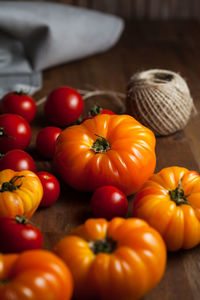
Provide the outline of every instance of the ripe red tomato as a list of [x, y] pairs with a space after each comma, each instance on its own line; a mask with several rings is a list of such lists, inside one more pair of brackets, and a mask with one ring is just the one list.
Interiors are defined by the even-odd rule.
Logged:
[[96, 116], [100, 114], [105, 114], [114, 115], [115, 113], [110, 110], [106, 109], [104, 109], [98, 105], [94, 105], [92, 109], [84, 116], [83, 117], [80, 121], [80, 123], [81, 123], [86, 120], [89, 119], [91, 119]]
[[96, 189], [91, 199], [91, 208], [93, 213], [95, 217], [110, 219], [117, 216], [121, 217], [125, 217], [127, 213], [128, 209], [128, 201], [126, 196], [122, 191], [117, 188], [113, 186], [103, 186], [101, 187]]
[[30, 123], [34, 118], [36, 113], [36, 105], [33, 99], [23, 91], [19, 91], [21, 92], [12, 92], [7, 94], [2, 98], [1, 105], [1, 109], [2, 113], [10, 113], [19, 115], [23, 117], [26, 121]]
[[70, 87], [64, 86], [57, 88], [50, 93], [46, 101], [44, 110], [47, 117], [47, 118], [51, 124], [62, 127], [65, 127], [71, 124], [77, 120], [82, 113], [84, 108], [84, 102], [82, 97], [77, 91]]
[[22, 150], [18, 149], [8, 151], [5, 155], [4, 154], [0, 160], [0, 171], [4, 170], [5, 169], [11, 169], [15, 171], [29, 170], [35, 173], [36, 171], [36, 166], [34, 161], [32, 157], [26, 152]]
[[0, 233], [1, 239], [0, 248], [0, 252], [7, 253], [18, 253], [27, 250], [34, 249], [38, 249], [42, 248], [42, 244], [43, 240], [41, 232], [35, 227], [28, 223], [28, 220], [23, 216], [17, 216], [14, 218], [10, 218], [6, 217], [0, 218]]
[[37, 173], [37, 175], [39, 178], [42, 184], [43, 188], [43, 197], [41, 202], [40, 203], [40, 207], [47, 207], [51, 205], [59, 198], [60, 192], [60, 184], [57, 178], [52, 174], [48, 172], [44, 171], [41, 171]]
[[29, 144], [31, 137], [31, 130], [30, 126], [26, 120], [22, 117], [18, 115], [14, 114], [4, 114], [0, 115], [0, 151], [1, 153], [5, 153], [10, 150], [15, 149], [26, 149]]
[[39, 132], [36, 139], [36, 147], [40, 155], [41, 155], [46, 158], [50, 158], [49, 159], [53, 158], [55, 150], [55, 143], [57, 138], [62, 131], [61, 129], [57, 127], [50, 126], [42, 129]]

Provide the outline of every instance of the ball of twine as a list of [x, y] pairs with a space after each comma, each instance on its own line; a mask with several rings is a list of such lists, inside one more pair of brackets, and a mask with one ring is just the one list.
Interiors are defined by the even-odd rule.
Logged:
[[184, 128], [188, 121], [192, 112], [195, 112], [195, 108], [193, 102], [189, 89], [185, 80], [178, 74], [172, 71], [157, 69], [154, 69], [137, 73], [132, 76], [128, 85], [127, 90], [126, 104], [129, 115], [130, 114], [143, 124], [149, 128], [158, 136], [171, 134], [179, 130]]

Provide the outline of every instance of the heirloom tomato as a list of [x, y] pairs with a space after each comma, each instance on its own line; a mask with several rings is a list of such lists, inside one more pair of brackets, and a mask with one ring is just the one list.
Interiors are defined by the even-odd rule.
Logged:
[[56, 140], [59, 135], [62, 131], [60, 128], [51, 126], [49, 126], [40, 130], [37, 136], [36, 141], [36, 147], [39, 154], [46, 158], [51, 159], [52, 159], [54, 155], [55, 149]]
[[27, 170], [18, 172], [8, 169], [6, 169], [0, 172], [0, 217], [14, 217], [17, 215], [23, 215], [28, 218], [32, 218], [31, 217], [39, 205], [43, 195], [43, 188], [39, 178], [36, 174]]
[[14, 114], [3, 114], [1, 115], [0, 116], [0, 151], [1, 153], [5, 153], [10, 150], [15, 149], [25, 149], [28, 147], [31, 137], [31, 129], [29, 123], [22, 117], [18, 115]]
[[67, 264], [72, 273], [75, 283], [74, 294], [74, 298], [87, 300], [91, 299], [106, 300], [134, 300], [140, 298], [154, 287], [160, 280], [164, 272], [166, 263], [166, 247], [162, 238], [158, 232], [142, 220], [132, 218], [128, 219], [118, 218], [114, 218], [109, 222], [104, 219], [89, 219], [82, 225], [78, 227], [68, 236], [63, 238], [56, 246], [54, 250], [56, 254], [62, 258]]
[[60, 186], [59, 182], [56, 177], [52, 174], [48, 172], [44, 171], [41, 171], [37, 173], [37, 175], [39, 178], [42, 184], [43, 188], [43, 196], [41, 201], [40, 204], [41, 207], [47, 207], [51, 205], [58, 200], [60, 193]]
[[153, 175], [144, 185], [134, 199], [133, 216], [141, 218], [147, 221], [152, 226], [158, 230], [161, 234], [166, 243], [168, 250], [173, 251], [181, 249], [188, 249], [193, 247], [200, 243], [200, 175], [194, 171], [190, 171], [185, 168], [179, 167], [169, 167], [163, 169], [158, 173]]
[[5, 300], [70, 300], [73, 288], [73, 280], [70, 272], [68, 268], [61, 259], [49, 251], [41, 250], [28, 250], [30, 251], [25, 251], [20, 254], [6, 254], [4, 255], [0, 254], [0, 300]]
[[125, 217], [127, 213], [128, 209], [128, 201], [126, 195], [121, 191], [117, 188], [113, 186], [102, 186], [97, 189], [93, 194], [91, 200], [91, 205], [92, 211], [95, 217], [102, 217], [108, 219], [110, 219], [117, 216], [121, 217]]
[[23, 91], [18, 91], [20, 92], [12, 92], [7, 94], [2, 98], [1, 103], [1, 109], [2, 113], [7, 113], [16, 114], [21, 116], [29, 123], [34, 119], [36, 112], [36, 105], [33, 99]]
[[55, 162], [59, 173], [65, 181], [75, 189], [89, 191], [96, 190], [99, 186], [111, 185], [115, 186], [121, 190], [127, 195], [132, 194], [139, 190], [144, 183], [152, 174], [155, 168], [156, 159], [155, 154], [155, 138], [153, 132], [142, 125], [132, 117], [128, 115], [114, 115], [102, 114], [86, 121], [79, 125], [75, 125], [67, 128], [60, 134], [56, 142]]
[[8, 151], [4, 156], [3, 154], [0, 160], [0, 171], [4, 170], [5, 169], [11, 169], [15, 171], [30, 170], [28, 171], [36, 172], [36, 166], [34, 161], [32, 157], [26, 152], [22, 150], [18, 149]]
[[84, 101], [81, 95], [74, 89], [70, 87], [66, 86], [62, 86], [55, 89], [51, 92], [47, 98], [44, 109], [45, 113], [46, 116], [50, 123], [56, 126], [62, 127], [66, 127], [74, 122], [79, 118], [83, 111], [84, 107]]
[[9, 218], [5, 217], [0, 218], [0, 233], [1, 239], [0, 248], [0, 252], [7, 253], [16, 253], [21, 252], [27, 250], [35, 249], [39, 249], [42, 248], [42, 240], [43, 240], [41, 232], [35, 227], [28, 223], [28, 219], [23, 216], [21, 216], [17, 215], [17, 216], [13, 218]]

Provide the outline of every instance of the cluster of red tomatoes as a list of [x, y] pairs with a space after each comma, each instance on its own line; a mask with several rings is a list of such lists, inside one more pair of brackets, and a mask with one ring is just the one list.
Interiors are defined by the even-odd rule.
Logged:
[[[35, 118], [36, 112], [36, 103], [31, 97], [22, 91], [18, 92], [13, 92], [5, 95], [0, 103], [0, 156], [0, 171], [7, 169], [11, 169], [15, 171], [29, 170], [37, 174], [43, 186], [43, 197], [40, 206], [45, 207], [52, 205], [59, 198], [60, 192], [60, 185], [58, 179], [51, 173], [44, 171], [37, 172], [35, 162], [29, 153], [25, 151], [29, 144], [31, 139], [31, 128], [29, 124]], [[51, 125], [41, 129], [37, 135], [36, 142], [36, 147], [37, 151], [43, 158], [52, 159], [55, 151], [55, 144], [58, 137], [62, 130], [61, 128], [72, 124], [76, 122], [80, 123], [99, 114], [114, 114], [112, 111], [103, 109], [97, 105], [90, 111], [82, 117], [84, 106], [84, 101], [79, 93], [70, 87], [59, 87], [51, 92], [47, 98], [44, 108], [45, 115]], [[27, 219], [22, 216], [18, 216], [14, 219], [4, 218], [0, 218], [0, 233], [2, 237], [6, 236], [7, 243], [1, 244], [0, 251], [7, 252], [19, 252], [24, 250], [42, 247], [42, 236], [38, 229], [29, 224]], [[110, 219], [115, 216], [126, 216], [128, 208], [128, 202], [125, 194], [114, 186], [105, 186], [96, 190], [93, 195], [91, 201], [91, 206], [93, 213], [96, 217], [103, 217]], [[16, 244], [16, 236], [20, 242]], [[25, 237], [32, 236], [32, 239]]]

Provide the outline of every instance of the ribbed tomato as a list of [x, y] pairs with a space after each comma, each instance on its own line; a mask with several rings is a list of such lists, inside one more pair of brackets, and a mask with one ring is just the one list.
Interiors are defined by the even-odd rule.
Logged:
[[134, 200], [133, 216], [141, 218], [147, 221], [148, 223], [159, 231], [163, 237], [167, 245], [168, 250], [173, 251], [179, 250], [180, 248], [187, 249], [191, 248], [200, 243], [200, 175], [194, 171], [190, 171], [185, 168], [179, 167], [170, 167], [162, 169], [159, 173], [153, 175], [144, 185], [144, 186], [136, 196]]
[[105, 300], [134, 300], [140, 298], [157, 284], [161, 278], [164, 272], [166, 263], [166, 247], [159, 233], [142, 220], [133, 218], [127, 219], [119, 218], [115, 218], [108, 222], [104, 219], [89, 219], [82, 225], [78, 227], [68, 236], [63, 238], [55, 247], [55, 251], [67, 264], [72, 273], [75, 284], [74, 295], [75, 299], [81, 299], [88, 300], [92, 299]]
[[55, 163], [60, 174], [67, 183], [76, 189], [81, 190], [96, 190], [99, 186], [111, 185], [116, 186], [127, 195], [135, 193], [152, 174], [155, 168], [156, 159], [155, 154], [155, 138], [153, 132], [142, 125], [129, 115], [115, 115], [101, 114], [92, 119], [87, 120], [80, 125], [72, 126], [64, 130], [59, 136], [56, 142]]
[[23, 215], [28, 218], [32, 218], [31, 217], [39, 205], [43, 195], [43, 188], [39, 178], [36, 174], [27, 170], [18, 172], [8, 169], [6, 169], [0, 172], [0, 217], [14, 217], [17, 215]]
[[69, 300], [71, 297], [73, 286], [73, 280], [70, 272], [66, 265], [56, 256], [50, 252], [42, 250], [30, 250], [18, 255], [14, 254], [4, 255], [0, 255], [0, 300], [5, 300]]

